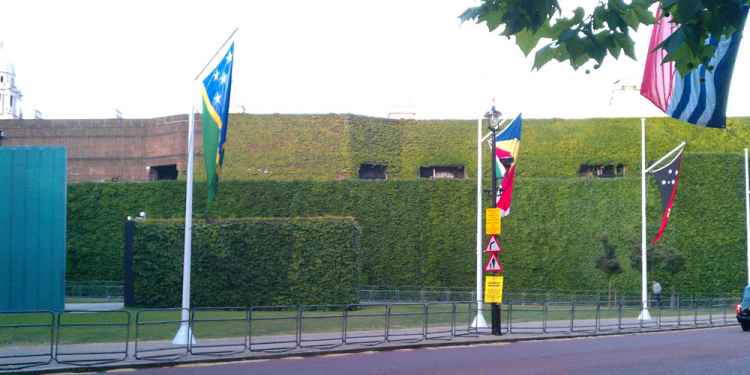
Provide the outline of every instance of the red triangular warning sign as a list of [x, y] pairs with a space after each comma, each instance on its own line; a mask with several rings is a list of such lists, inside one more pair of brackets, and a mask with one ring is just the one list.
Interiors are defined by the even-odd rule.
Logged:
[[499, 244], [499, 243], [494, 235], [490, 237], [490, 239], [487, 246], [484, 251], [486, 253], [500, 253], [503, 251]]
[[503, 267], [501, 263], [499, 261], [497, 257], [497, 252], [492, 252], [486, 266], [485, 267], [485, 271], [488, 272], [497, 272], [502, 273], [503, 271]]

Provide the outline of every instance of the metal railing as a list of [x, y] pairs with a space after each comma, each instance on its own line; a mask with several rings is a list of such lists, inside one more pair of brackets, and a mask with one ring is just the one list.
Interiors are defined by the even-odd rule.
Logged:
[[[313, 349], [326, 350], [346, 346], [372, 346], [441, 340], [468, 339], [490, 334], [490, 327], [475, 327], [473, 322], [477, 314], [477, 302], [458, 302], [392, 303], [370, 304], [283, 306], [262, 306], [246, 308], [196, 308], [189, 311], [189, 320], [182, 320], [183, 309], [145, 309], [129, 311], [99, 312], [87, 311], [0, 313], [0, 372], [59, 364], [87, 367], [124, 361], [178, 361], [190, 357], [252, 356], [259, 352], [276, 353]], [[675, 303], [662, 303], [651, 307], [652, 321], [638, 320], [641, 307], [640, 299], [611, 302], [577, 297], [551, 300], [541, 296], [510, 296], [501, 307], [501, 333], [515, 335], [566, 335], [601, 334], [720, 326], [736, 324], [733, 312], [739, 297], [678, 299]], [[182, 324], [190, 327], [187, 342], [175, 343], [171, 340]], [[482, 304], [484, 317], [490, 317], [490, 305]]]
[[123, 297], [123, 287], [122, 282], [114, 281], [86, 281], [84, 282], [68, 281], [65, 286], [65, 296], [69, 299], [79, 299], [83, 301], [94, 300], [121, 301]]

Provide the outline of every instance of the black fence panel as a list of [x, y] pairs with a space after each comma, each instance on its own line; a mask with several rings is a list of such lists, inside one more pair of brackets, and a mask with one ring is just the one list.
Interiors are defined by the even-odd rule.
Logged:
[[14, 312], [0, 313], [0, 371], [11, 371], [47, 365], [51, 364], [53, 356], [55, 314], [50, 311], [34, 311], [30, 312]]
[[250, 313], [248, 309], [242, 308], [196, 308], [191, 310], [191, 317], [190, 321], [193, 335], [195, 339], [191, 344], [189, 350], [192, 355], [225, 356], [234, 355], [245, 352], [249, 347], [250, 325]]
[[391, 304], [388, 308], [386, 338], [387, 342], [405, 342], [414, 343], [422, 341], [426, 339], [426, 305], [413, 303], [401, 303], [399, 304]]
[[456, 305], [453, 303], [429, 303], [425, 305], [425, 337], [429, 340], [451, 340], [455, 335]]
[[374, 346], [386, 343], [388, 306], [387, 304], [353, 304], [346, 307], [344, 323], [345, 324], [344, 335], [344, 343], [369, 346]]
[[307, 348], [330, 349], [343, 345], [345, 341], [346, 322], [346, 305], [306, 305], [300, 307], [300, 319], [299, 348]]
[[250, 324], [249, 347], [251, 352], [267, 352], [276, 353], [288, 351], [296, 349], [300, 343], [300, 318], [301, 312], [299, 306], [262, 306], [258, 307], [252, 307], [249, 314]]
[[476, 302], [456, 302], [454, 305], [455, 312], [454, 325], [454, 336], [459, 337], [475, 337], [479, 336], [479, 328], [476, 321], [478, 311]]
[[[188, 354], [190, 344], [195, 342], [190, 326], [189, 311], [185, 309], [175, 308], [167, 309], [149, 309], [141, 310], [136, 313], [135, 330], [135, 358], [139, 360], [158, 361], [173, 361], [184, 357]], [[182, 336], [178, 338], [178, 331]]]
[[56, 322], [55, 361], [59, 363], [80, 366], [98, 365], [119, 362], [127, 359], [129, 349], [131, 317], [129, 311], [66, 311], [58, 315]]

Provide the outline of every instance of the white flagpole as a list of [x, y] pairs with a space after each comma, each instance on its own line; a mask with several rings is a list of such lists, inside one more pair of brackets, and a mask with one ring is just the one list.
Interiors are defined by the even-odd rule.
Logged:
[[645, 118], [641, 118], [641, 146], [642, 181], [641, 185], [642, 189], [641, 199], [642, 237], [641, 249], [642, 277], [642, 285], [641, 289], [642, 295], [642, 310], [638, 318], [640, 320], [652, 320], [648, 308], [647, 283], [647, 258], [646, 237], [647, 233], [646, 226], [646, 161], [645, 124]]
[[483, 316], [482, 309], [482, 301], [483, 299], [482, 292], [483, 287], [482, 284], [482, 197], [482, 119], [481, 116], [477, 121], [477, 190], [476, 201], [477, 209], [476, 214], [477, 218], [476, 227], [476, 291], [477, 313], [471, 326], [477, 328], [487, 328], [487, 324]]
[[191, 266], [192, 232], [192, 214], [193, 180], [194, 148], [195, 111], [196, 85], [201, 76], [223, 49], [232, 39], [237, 32], [239, 28], [235, 28], [229, 36], [216, 51], [209, 61], [196, 76], [191, 84], [190, 96], [192, 101], [191, 108], [189, 115], [188, 138], [188, 156], [186, 190], [185, 229], [183, 264], [183, 274], [182, 297], [181, 325], [173, 340], [173, 344], [178, 345], [187, 345], [189, 336], [191, 344], [196, 344], [195, 337], [191, 331], [189, 321], [190, 314]]
[[748, 148], [744, 148], [745, 174], [745, 183], [746, 217], [747, 255], [748, 286], [750, 284], [750, 202], [749, 198], [750, 192], [750, 176], [748, 173]]
[[173, 344], [178, 345], [186, 345], [190, 340], [194, 345], [195, 341], [189, 326], [190, 293], [191, 273], [191, 253], [192, 231], [192, 214], [193, 180], [194, 148], [194, 124], [195, 102], [194, 98], [195, 88], [195, 81], [192, 82], [190, 92], [193, 103], [189, 115], [188, 137], [187, 154], [188, 152], [186, 191], [185, 223], [183, 267], [182, 304], [181, 319], [182, 323], [173, 340]]

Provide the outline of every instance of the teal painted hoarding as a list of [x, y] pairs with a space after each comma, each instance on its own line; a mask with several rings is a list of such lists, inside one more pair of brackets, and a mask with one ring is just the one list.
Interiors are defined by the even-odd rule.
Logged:
[[66, 215], [66, 150], [61, 147], [0, 147], [0, 311], [10, 311], [63, 310], [64, 298]]

